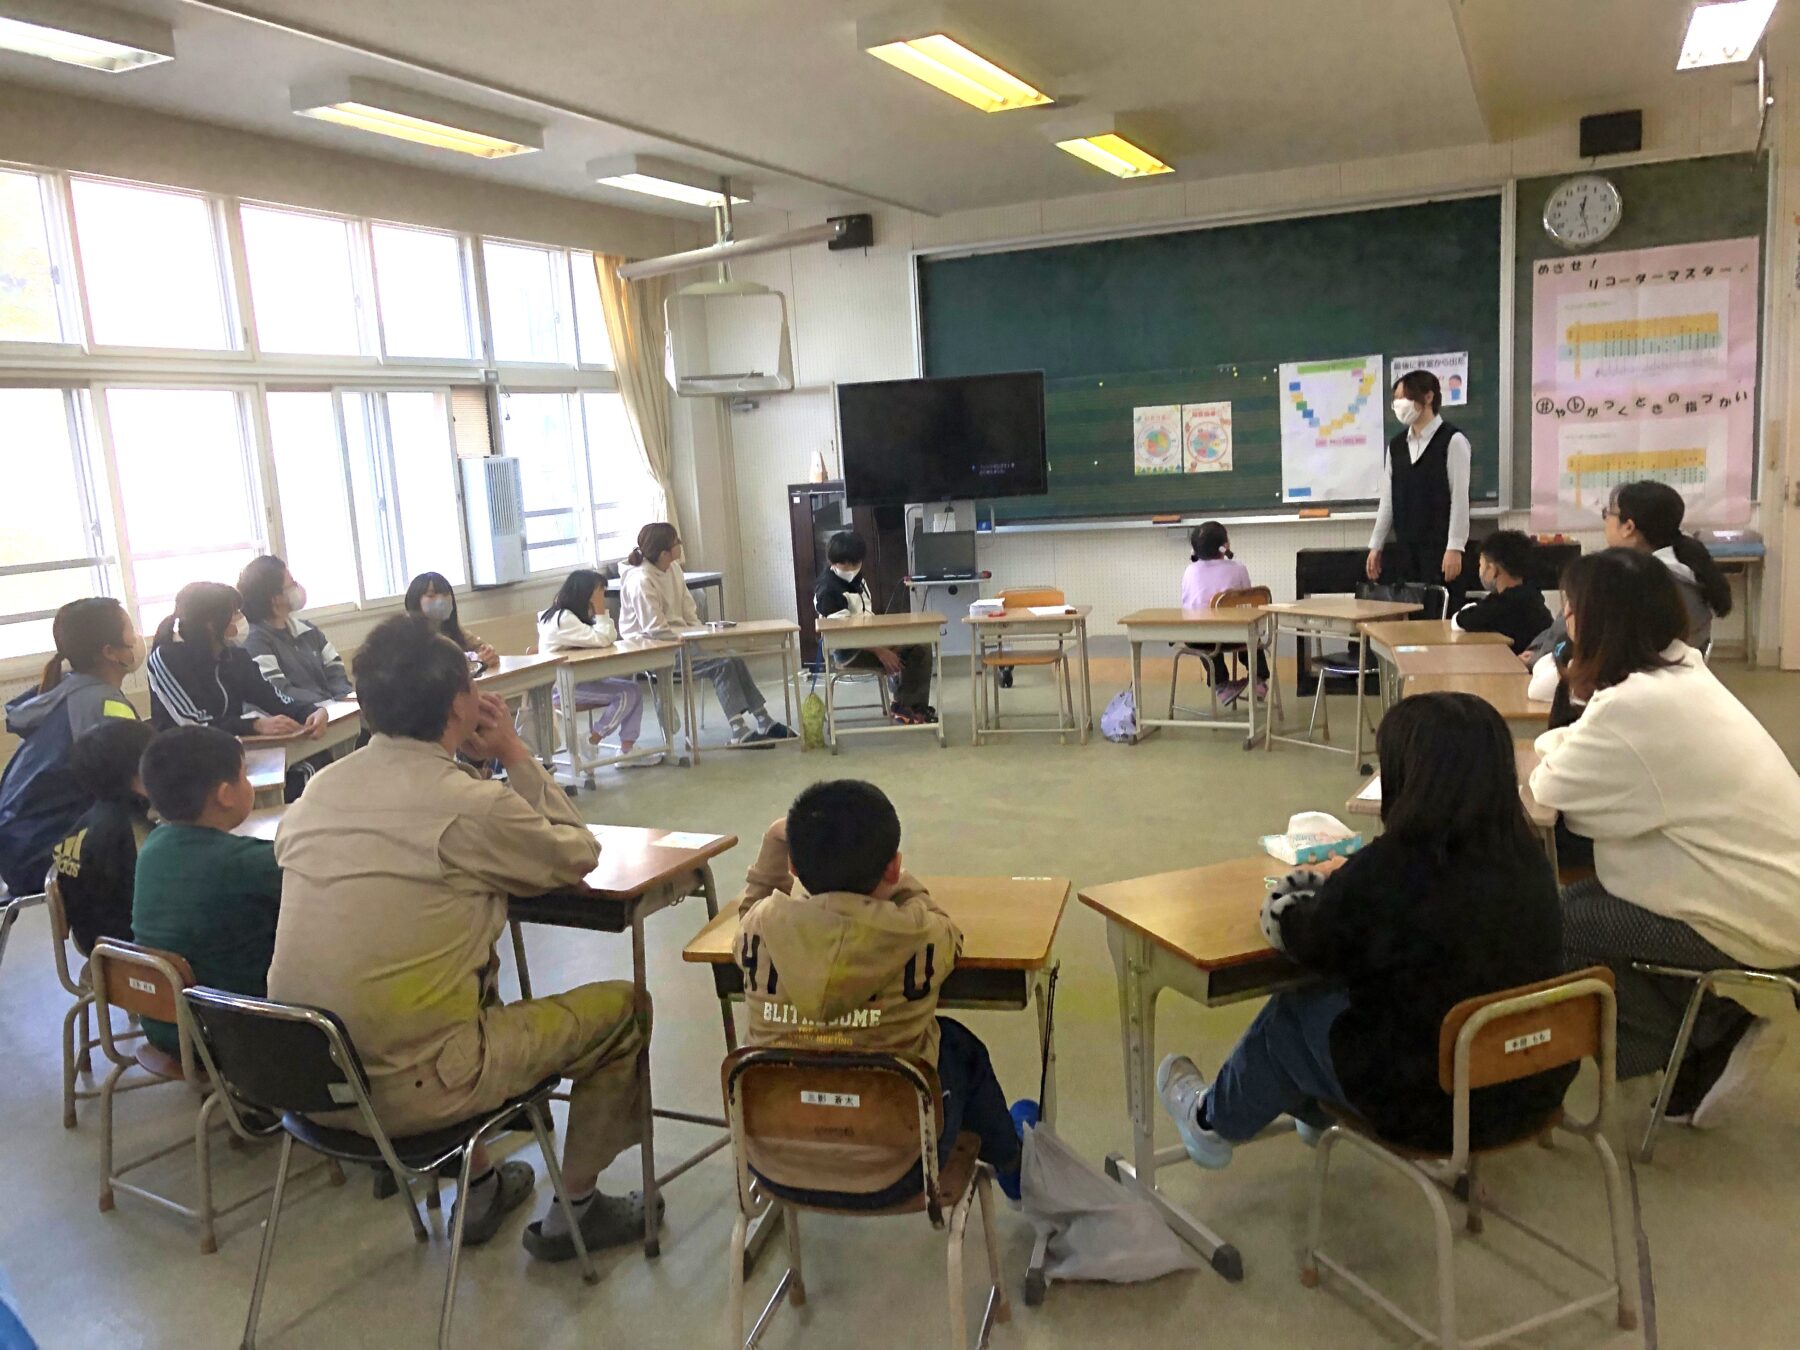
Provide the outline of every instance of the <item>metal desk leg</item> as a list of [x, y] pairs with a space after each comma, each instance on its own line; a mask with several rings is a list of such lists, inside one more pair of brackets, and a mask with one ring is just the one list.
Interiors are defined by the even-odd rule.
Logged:
[[1093, 721], [1093, 709], [1087, 623], [1084, 618], [1078, 621], [1077, 627], [1079, 652], [1081, 664], [1082, 715], [1081, 744], [1086, 745], [1090, 738]]
[[[709, 921], [717, 917], [718, 909], [717, 889], [709, 863], [700, 870], [700, 886]], [[735, 1024], [731, 1001], [722, 995], [719, 999], [727, 1055], [737, 1048]]]
[[825, 684], [826, 722], [825, 730], [828, 748], [833, 755], [839, 754], [838, 738], [835, 717], [834, 689], [835, 683], [834, 677], [835, 670], [832, 651], [821, 643], [822, 672]]
[[[643, 1247], [647, 1259], [660, 1255], [660, 1233], [655, 1220], [658, 1210], [658, 1185], [655, 1162], [655, 1119], [650, 1058], [650, 1045], [647, 1038], [638, 1058], [636, 1070], [639, 1092], [641, 1187], [646, 1219]], [[634, 1002], [640, 1018], [644, 1017], [649, 1007], [646, 979], [646, 964], [643, 916], [640, 908], [634, 906], [631, 929], [634, 995]]]
[[[668, 687], [665, 696], [659, 696], [657, 701], [659, 721], [662, 725], [665, 744], [665, 762], [672, 764], [676, 761], [674, 733], [668, 711], [673, 699], [673, 689]], [[654, 673], [651, 674], [653, 692], [663, 690], [666, 685], [657, 681]]]
[[1366, 680], [1367, 634], [1359, 625], [1357, 651], [1358, 656], [1357, 683], [1357, 693], [1355, 717], [1354, 759], [1358, 766], [1359, 773], [1366, 776], [1373, 772], [1372, 765], [1363, 760], [1363, 728], [1366, 717]]
[[[1054, 1003], [1060, 963], [1036, 972], [1032, 982], [1032, 995], [1036, 1008], [1042, 1065], [1039, 1094], [1039, 1119], [1042, 1124], [1054, 1126], [1056, 1107], [1056, 1061], [1054, 1039]], [[1050, 1234], [1049, 1230], [1040, 1230], [1035, 1239], [1027, 1270], [1024, 1290], [1026, 1306], [1039, 1306], [1045, 1297], [1048, 1281], [1045, 1271]]]
[[1141, 640], [1129, 638], [1130, 654], [1129, 668], [1134, 718], [1137, 722], [1137, 728], [1132, 743], [1136, 743], [1148, 737], [1150, 729], [1145, 727], [1143, 721], [1142, 679], [1141, 674], [1143, 644]]
[[686, 720], [686, 735], [690, 750], [691, 763], [697, 766], [700, 761], [694, 689], [694, 664], [690, 645], [684, 642], [681, 649], [680, 666], [683, 690], [683, 701]]
[[[793, 673], [794, 655], [798, 638], [784, 641], [781, 651], [781, 660], [784, 700], [784, 723], [792, 732], [795, 723], [794, 708], [794, 678]], [[800, 742], [804, 750], [804, 737]]]
[[1756, 669], [1758, 664], [1761, 592], [1761, 564], [1745, 566], [1745, 602], [1746, 664], [1749, 669]]
[[521, 923], [516, 919], [510, 919], [509, 924], [515, 963], [515, 971], [521, 999], [530, 1000], [533, 996], [531, 987], [526, 949]]
[[935, 701], [933, 706], [937, 708], [937, 722], [936, 731], [940, 748], [947, 747], [943, 706], [943, 691], [941, 668], [941, 649], [942, 635], [939, 633], [934, 636], [932, 643], [933, 674], [932, 689]]
[[970, 708], [972, 745], [978, 747], [982, 745], [982, 725], [984, 718], [979, 680], [984, 648], [984, 639], [979, 627], [971, 625], [972, 642], [969, 669], [970, 677], [969, 686], [971, 702]]

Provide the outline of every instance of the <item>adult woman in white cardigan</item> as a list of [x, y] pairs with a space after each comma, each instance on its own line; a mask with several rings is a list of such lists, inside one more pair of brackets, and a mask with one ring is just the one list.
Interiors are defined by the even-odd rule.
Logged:
[[[1684, 638], [1689, 620], [1669, 570], [1646, 552], [1615, 547], [1577, 560], [1565, 573], [1571, 655], [1568, 672], [1572, 695], [1588, 702], [1580, 721], [1542, 735], [1531, 787], [1539, 802], [1561, 811], [1570, 829], [1593, 840], [1596, 877], [1563, 889], [1565, 957], [1571, 969], [1600, 962], [1613, 968], [1618, 984], [1618, 1074], [1622, 1078], [1653, 1072], [1668, 1061], [1691, 985], [1632, 971], [1634, 959], [1702, 969], [1731, 965], [1786, 968], [1800, 964], [1800, 776], [1762, 725], [1717, 679]], [[1673, 1089], [1668, 1116], [1702, 1127], [1717, 1124], [1780, 1049], [1780, 1029], [1728, 1000], [1713, 998], [1703, 1007]]]
[[[655, 521], [642, 529], [620, 579], [621, 600], [619, 630], [622, 638], [676, 639], [683, 630], [700, 628], [701, 621], [681, 568], [682, 543], [673, 524]], [[741, 657], [726, 656], [696, 660], [692, 668], [697, 677], [712, 680], [720, 705], [731, 722], [733, 746], [764, 746], [794, 737], [792, 730], [768, 716], [766, 701]]]
[[[548, 608], [538, 617], [538, 648], [544, 653], [597, 650], [615, 646], [617, 631], [605, 608], [606, 584], [600, 573], [589, 569], [576, 569], [565, 580]], [[576, 709], [603, 712], [602, 724], [590, 730], [589, 741], [597, 745], [616, 730], [622, 755], [631, 755], [639, 738], [643, 713], [643, 694], [635, 678], [605, 677], [581, 682], [576, 688]], [[621, 761], [619, 767], [647, 766], [660, 761], [661, 757]]]

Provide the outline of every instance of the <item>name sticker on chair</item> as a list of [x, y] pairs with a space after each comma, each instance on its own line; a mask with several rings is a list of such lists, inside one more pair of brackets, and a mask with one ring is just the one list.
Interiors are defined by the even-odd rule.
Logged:
[[1526, 1050], [1549, 1043], [1552, 1038], [1552, 1031], [1547, 1028], [1542, 1030], [1507, 1040], [1504, 1044], [1504, 1052], [1510, 1054]]
[[136, 991], [148, 994], [154, 994], [158, 992], [156, 985], [152, 982], [128, 976], [127, 981], [129, 987]]
[[802, 1104], [817, 1106], [852, 1109], [860, 1109], [860, 1094], [828, 1093], [804, 1090], [800, 1093]]

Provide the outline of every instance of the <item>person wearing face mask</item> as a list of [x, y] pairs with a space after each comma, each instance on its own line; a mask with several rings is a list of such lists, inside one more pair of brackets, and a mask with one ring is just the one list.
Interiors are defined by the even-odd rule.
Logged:
[[143, 645], [127, 612], [116, 598], [96, 597], [72, 601], [58, 609], [51, 628], [55, 649], [37, 684], [6, 704], [5, 728], [22, 740], [0, 778], [0, 879], [14, 896], [41, 893], [56, 845], [94, 801], [79, 781], [71, 763], [72, 746], [79, 737], [110, 719], [137, 720], [137, 712], [120, 688], [126, 676], [143, 662]]
[[1471, 447], [1465, 434], [1441, 418], [1442, 392], [1437, 376], [1420, 369], [1404, 375], [1394, 386], [1392, 410], [1402, 429], [1388, 442], [1376, 522], [1371, 536], [1365, 572], [1371, 582], [1383, 580], [1384, 547], [1390, 532], [1394, 534], [1397, 558], [1391, 581], [1446, 586], [1450, 592], [1449, 614], [1460, 608], [1463, 591], [1463, 551], [1469, 535], [1469, 490]]
[[449, 580], [440, 573], [425, 572], [411, 580], [405, 595], [405, 608], [408, 613], [422, 614], [438, 625], [439, 630], [487, 671], [498, 667], [499, 657], [495, 649], [475, 633], [467, 631], [461, 626], [453, 587]]
[[[889, 681], [892, 694], [892, 718], [902, 724], [928, 724], [937, 721], [937, 713], [929, 704], [932, 674], [931, 648], [922, 644], [896, 648], [873, 648], [836, 654], [834, 660], [840, 669], [879, 671]], [[875, 613], [874, 600], [862, 573], [868, 550], [860, 534], [842, 530], [831, 537], [827, 550], [828, 567], [814, 586], [815, 613], [820, 617]]]
[[188, 725], [213, 725], [237, 735], [290, 736], [303, 733], [316, 739], [324, 730], [328, 715], [312, 701], [288, 698], [271, 686], [242, 644], [247, 631], [238, 590], [222, 583], [196, 582], [182, 588], [176, 597], [175, 610], [157, 629], [147, 663], [153, 725], [159, 730]]
[[333, 644], [317, 627], [298, 618], [298, 612], [306, 607], [306, 594], [281, 558], [268, 554], [252, 560], [242, 571], [237, 584], [249, 630], [243, 645], [273, 689], [290, 699], [317, 704], [348, 697], [354, 692], [344, 661]]

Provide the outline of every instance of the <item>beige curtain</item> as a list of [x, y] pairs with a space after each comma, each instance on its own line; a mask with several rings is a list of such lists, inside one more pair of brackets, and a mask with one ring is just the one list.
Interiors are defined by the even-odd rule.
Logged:
[[627, 283], [618, 278], [618, 268], [626, 259], [595, 253], [594, 258], [601, 301], [620, 391], [635, 431], [646, 470], [660, 490], [664, 501], [664, 518], [677, 525], [674, 490], [674, 454], [669, 389], [663, 373], [665, 330], [664, 302], [669, 292], [669, 278], [662, 277]]

